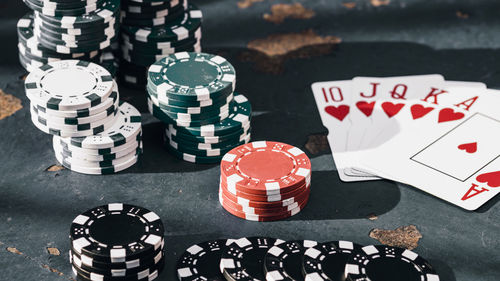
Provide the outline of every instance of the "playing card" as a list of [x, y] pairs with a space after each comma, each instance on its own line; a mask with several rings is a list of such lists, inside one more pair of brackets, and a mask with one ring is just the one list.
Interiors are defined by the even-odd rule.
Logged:
[[[348, 142], [347, 151], [358, 151], [375, 147], [384, 141], [384, 136], [379, 136], [382, 131], [395, 128], [392, 128], [398, 125], [394, 118], [404, 106], [400, 101], [409, 100], [423, 97], [429, 93], [443, 87], [444, 83], [444, 79], [441, 75], [434, 74], [430, 75], [421, 75], [383, 78], [371, 77], [358, 77], [354, 78], [352, 87], [353, 97], [351, 101], [353, 111], [349, 118], [353, 125], [348, 134]], [[351, 167], [345, 170], [346, 174], [352, 176], [373, 176], [355, 169], [355, 167]]]
[[380, 176], [409, 184], [445, 200], [468, 210], [475, 210], [498, 193], [500, 182], [500, 148], [494, 143], [500, 136], [500, 112], [496, 111], [490, 104], [500, 104], [500, 95], [494, 94], [486, 95], [482, 94], [477, 100], [484, 101], [484, 107], [474, 104], [478, 111], [485, 113], [472, 113], [457, 106], [443, 106], [421, 101], [413, 102], [406, 102], [407, 111], [402, 112], [401, 116], [396, 118], [410, 118], [416, 121], [409, 124], [398, 134], [380, 147], [358, 153], [359, 166]]
[[347, 133], [351, 126], [351, 121], [347, 118], [351, 110], [350, 105], [351, 91], [351, 80], [338, 81], [320, 82], [312, 84], [312, 89], [314, 96], [323, 125], [328, 129], [328, 140], [334, 161], [341, 180], [346, 181], [355, 181], [360, 180], [360, 177], [349, 177], [342, 171], [349, 166], [349, 159], [345, 153], [347, 144]]
[[[486, 85], [482, 83], [477, 82], [445, 81], [442, 89], [438, 88], [437, 83], [429, 88], [427, 93], [425, 93], [418, 98], [433, 104], [450, 105], [456, 104], [461, 101], [465, 101], [473, 96], [473, 93], [486, 89]], [[394, 135], [398, 129], [399, 125], [395, 124], [399, 122], [401, 126], [405, 126], [410, 122], [415, 122], [416, 119], [412, 118], [413, 114], [422, 116], [430, 108], [423, 105], [413, 105], [413, 107], [406, 109], [401, 108], [401, 110], [411, 110], [411, 112], [404, 114], [397, 122], [392, 118], [382, 118], [378, 120], [378, 125], [373, 126], [383, 128], [373, 136], [371, 142], [364, 147], [373, 148], [378, 146]], [[370, 174], [356, 167], [352, 167], [351, 169], [346, 169], [346, 173], [350, 175], [366, 176]], [[383, 110], [375, 108], [375, 112]]]

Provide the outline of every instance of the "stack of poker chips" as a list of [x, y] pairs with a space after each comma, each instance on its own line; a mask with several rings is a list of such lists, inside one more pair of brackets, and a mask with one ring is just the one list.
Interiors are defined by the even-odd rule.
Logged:
[[91, 209], [77, 216], [72, 222], [70, 232], [70, 240], [71, 244], [69, 255], [72, 269], [78, 280], [155, 280], [164, 268], [164, 226], [159, 216], [153, 212], [141, 207], [119, 203], [113, 203]]
[[284, 143], [267, 141], [258, 141], [242, 145], [233, 149], [224, 155], [220, 164], [221, 174], [219, 192], [219, 200], [224, 209], [236, 216], [247, 220], [258, 221], [271, 221], [285, 219], [299, 213], [307, 204], [311, 188], [311, 163], [309, 158], [301, 149]]
[[35, 68], [26, 78], [25, 83], [26, 94], [30, 102], [31, 120], [36, 127], [47, 134], [54, 135], [53, 146], [57, 160], [65, 167], [74, 171], [87, 174], [105, 174], [114, 173], [130, 167], [136, 163], [142, 150], [141, 135], [141, 117], [140, 112], [128, 103], [119, 102], [119, 96], [118, 87], [107, 70], [101, 66], [90, 62], [77, 60], [63, 60], [49, 63], [39, 68]]
[[177, 264], [177, 275], [179, 281], [205, 280], [220, 281], [242, 281], [246, 280], [277, 281], [336, 281], [401, 280], [440, 281], [439, 277], [432, 265], [424, 258], [413, 251], [402, 248], [380, 245], [373, 245], [363, 246], [350, 241], [340, 240], [320, 243], [312, 240], [294, 240], [286, 241], [270, 237], [244, 237], [237, 239], [220, 239], [207, 241], [190, 246], [180, 257]]
[[245, 96], [234, 92], [236, 76], [233, 66], [222, 57], [210, 54], [189, 52], [180, 52], [164, 57], [149, 67], [147, 90], [149, 94], [148, 100], [149, 112], [166, 124], [164, 139], [166, 148], [173, 154], [183, 160], [195, 163], [219, 163], [224, 154], [236, 146], [250, 142], [250, 127], [251, 105]]
[[26, 5], [34, 11], [27, 14], [18, 22], [18, 32], [19, 40], [18, 45], [20, 62], [28, 71], [52, 61], [76, 58], [102, 64], [114, 75], [117, 67], [114, 55], [111, 51], [111, 45], [118, 40], [120, 0], [23, 0]]
[[202, 12], [194, 5], [188, 5], [187, 0], [123, 0], [122, 5], [121, 48], [122, 53], [119, 76], [122, 83], [130, 87], [144, 89], [147, 83], [147, 70], [149, 66], [164, 56], [182, 51], [201, 52], [201, 30]]

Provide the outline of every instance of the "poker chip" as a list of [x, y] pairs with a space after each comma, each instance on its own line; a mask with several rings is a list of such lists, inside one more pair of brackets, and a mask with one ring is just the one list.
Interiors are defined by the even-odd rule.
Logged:
[[221, 173], [230, 188], [237, 189], [249, 193], [267, 195], [278, 194], [286, 192], [306, 183], [310, 183], [311, 167], [310, 160], [304, 152], [298, 148], [284, 143], [265, 141], [259, 141], [238, 147], [227, 153], [221, 163]]
[[111, 94], [113, 87], [113, 80], [109, 72], [102, 67], [96, 64], [84, 61], [76, 60], [64, 60], [62, 61], [52, 62], [32, 72], [26, 77], [25, 84], [25, 88], [26, 94], [32, 103], [38, 104], [44, 107], [57, 110], [75, 110], [92, 107], [99, 104]]
[[331, 242], [320, 243], [306, 250], [303, 257], [302, 264], [302, 268], [305, 276], [305, 280], [310, 281], [333, 280], [345, 280], [344, 271], [348, 258], [355, 252], [360, 250], [361, 246], [355, 243], [348, 241], [329, 241]]
[[263, 264], [265, 256], [268, 250], [275, 245], [284, 242], [278, 239], [265, 237], [247, 237], [249, 238], [232, 239], [228, 239], [221, 257], [220, 266], [220, 270], [226, 278], [226, 280], [237, 281], [242, 281], [246, 280], [251, 281], [265, 280], [265, 276], [263, 270]]
[[158, 61], [149, 67], [148, 74], [148, 84], [156, 93], [159, 102], [164, 102], [168, 104], [168, 98], [171, 97], [175, 99], [190, 101], [197, 101], [209, 99], [219, 96], [226, 96], [234, 92], [236, 74], [234, 69], [231, 64], [221, 57], [203, 53], [196, 53], [182, 52], [170, 55]]
[[100, 262], [111, 263], [121, 263], [139, 258], [142, 256], [150, 254], [162, 247], [163, 242], [164, 228], [162, 221], [157, 214], [144, 208], [132, 205], [119, 203], [114, 203], [91, 209], [77, 216], [71, 225], [70, 231], [71, 247], [79, 255], [85, 254]]
[[179, 52], [201, 52], [201, 30], [202, 12], [194, 5], [188, 5], [186, 0], [167, 1], [163, 0], [153, 1], [143, 1], [123, 0], [121, 10], [121, 59], [123, 63], [118, 74], [122, 83], [130, 88], [143, 89], [147, 86], [147, 68], [165, 56]]
[[71, 145], [83, 148], [98, 149], [114, 147], [121, 145], [135, 138], [141, 131], [141, 116], [139, 111], [135, 107], [125, 102], [121, 103], [117, 116], [117, 120], [110, 129], [98, 135], [93, 135], [88, 137], [66, 138], [61, 138], [61, 141]]
[[265, 271], [267, 281], [276, 281], [280, 280], [287, 281], [303, 280], [302, 268], [302, 256], [306, 250], [317, 245], [317, 241], [305, 240], [299, 240], [295, 241], [284, 241], [270, 248], [267, 253], [264, 260], [264, 273]]
[[439, 277], [430, 263], [413, 251], [401, 248], [382, 245], [360, 247], [353, 250], [350, 255], [345, 266], [345, 272], [344, 277], [348, 280], [354, 281], [369, 280], [409, 280], [432, 281], [439, 281]]
[[223, 251], [225, 247], [226, 241], [225, 239], [220, 239], [218, 240], [212, 240], [190, 246], [180, 257], [177, 263], [177, 274], [179, 281], [209, 280], [214, 281], [227, 281], [219, 269], [219, 265]]

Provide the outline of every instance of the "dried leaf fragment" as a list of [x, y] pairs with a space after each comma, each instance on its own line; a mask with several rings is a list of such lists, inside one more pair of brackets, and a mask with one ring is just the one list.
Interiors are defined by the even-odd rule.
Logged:
[[47, 250], [49, 254], [53, 255], [58, 256], [60, 255], [60, 251], [57, 248], [53, 247], [48, 247]]
[[12, 115], [19, 110], [22, 109], [22, 105], [20, 99], [12, 95], [5, 93], [1, 88], [0, 91], [0, 120], [1, 120]]
[[461, 11], [456, 11], [456, 16], [461, 19], [468, 19], [470, 17], [469, 14], [466, 13]]
[[7, 250], [8, 251], [15, 254], [22, 255], [23, 255], [23, 253], [19, 251], [19, 250], [14, 247], [8, 247], [6, 248]]
[[386, 6], [390, 4], [390, 0], [370, 0], [371, 5], [377, 7], [382, 6]]
[[45, 170], [48, 171], [53, 172], [60, 171], [64, 169], [66, 169], [61, 165], [53, 165], [49, 167]]
[[263, 17], [266, 21], [272, 22], [276, 24], [282, 23], [286, 18], [301, 19], [307, 19], [312, 18], [315, 14], [313, 10], [307, 9], [300, 3], [295, 3], [293, 4], [278, 4], [272, 5], [271, 10], [271, 14], [264, 14]]
[[245, 9], [251, 6], [255, 3], [259, 2], [263, 2], [265, 0], [241, 0], [243, 1], [239, 1], [237, 4], [240, 9]]
[[354, 2], [343, 2], [345, 3], [341, 3], [341, 5], [348, 9], [352, 9], [356, 7], [356, 3]]
[[378, 216], [376, 214], [372, 213], [368, 215], [367, 218], [372, 221], [377, 220], [378, 218]]
[[285, 55], [293, 51], [297, 50], [306, 46], [326, 44], [337, 44], [341, 42], [341, 38], [334, 36], [319, 36], [312, 30], [307, 30], [300, 33], [274, 34], [262, 39], [257, 39], [248, 43], [247, 47], [261, 52], [269, 56], [274, 56]]
[[374, 229], [370, 231], [369, 236], [377, 240], [381, 243], [385, 245], [398, 247], [405, 248], [410, 250], [414, 249], [418, 246], [418, 242], [422, 237], [422, 235], [414, 225], [400, 227], [394, 230]]

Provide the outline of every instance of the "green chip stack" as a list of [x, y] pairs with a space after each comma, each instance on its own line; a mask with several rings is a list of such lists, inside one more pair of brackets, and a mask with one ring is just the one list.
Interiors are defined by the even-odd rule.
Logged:
[[68, 59], [76, 59], [94, 62], [104, 66], [113, 76], [118, 68], [112, 46], [116, 46], [120, 22], [118, 17], [120, 13], [120, 0], [23, 0], [26, 5], [33, 10], [17, 22], [19, 56], [20, 62], [26, 70], [31, 71], [50, 62]]
[[195, 5], [188, 5], [187, 0], [123, 0], [121, 15], [122, 22], [121, 31], [121, 60], [119, 77], [123, 84], [133, 88], [144, 89], [147, 83], [147, 70], [149, 66], [164, 56], [182, 51], [201, 52], [201, 27], [202, 13]]
[[250, 141], [250, 134], [251, 106], [246, 97], [235, 92], [236, 73], [233, 67], [227, 60], [220, 56], [203, 53], [189, 52], [178, 52], [160, 59], [149, 67], [147, 79], [148, 103], [150, 113], [165, 123], [164, 138], [165, 147], [173, 154], [179, 158], [189, 162], [198, 163], [219, 163], [225, 153], [235, 147]]

